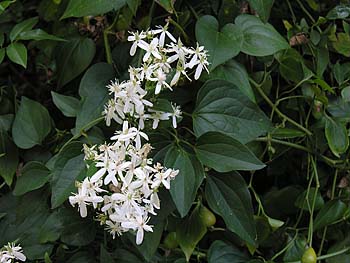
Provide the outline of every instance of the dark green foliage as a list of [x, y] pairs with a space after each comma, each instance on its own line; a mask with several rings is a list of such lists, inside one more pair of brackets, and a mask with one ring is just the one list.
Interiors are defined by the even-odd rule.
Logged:
[[[349, 126], [350, 120], [350, 5], [349, 0], [335, 1], [298, 0], [294, 1], [254, 0], [243, 1], [215, 0], [43, 0], [14, 1], [0, 1], [0, 247], [14, 241], [22, 245], [28, 262], [92, 262], [119, 263], [164, 262], [254, 263], [301, 262], [306, 252], [315, 250], [320, 262], [333, 263], [348, 263], [350, 256], [350, 174]], [[139, 51], [133, 58], [129, 54], [131, 43], [127, 42], [128, 31], [144, 30], [169, 23], [169, 31], [186, 45], [196, 48], [197, 41], [209, 52], [209, 72], [193, 82], [180, 78], [179, 86], [154, 96], [153, 87], [147, 86], [155, 110], [172, 111], [172, 103], [180, 105], [183, 112], [176, 130], [171, 127], [171, 120], [162, 122], [157, 129], [149, 133], [153, 159], [169, 168], [179, 169], [179, 173], [171, 183], [170, 192], [160, 190], [161, 208], [150, 220], [154, 232], [146, 232], [142, 245], [136, 245], [134, 232], [113, 239], [94, 218], [91, 205], [85, 219], [68, 203], [68, 198], [76, 189], [75, 182], [94, 174], [97, 168], [84, 160], [83, 145], [104, 144], [121, 125], [114, 123], [108, 128], [103, 122], [102, 112], [110, 95], [106, 85], [116, 78], [121, 82], [128, 78], [128, 66], [141, 66], [143, 53]], [[213, 225], [206, 225], [200, 212], [204, 206], [212, 212]], [[171, 247], [167, 241], [169, 236], [173, 238]]]

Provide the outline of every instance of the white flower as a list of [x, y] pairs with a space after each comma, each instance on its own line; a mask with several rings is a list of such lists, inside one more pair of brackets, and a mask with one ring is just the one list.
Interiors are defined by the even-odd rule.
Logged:
[[172, 90], [172, 89], [168, 83], [166, 81], [166, 75], [160, 68], [156, 71], [155, 76], [157, 77], [153, 77], [149, 79], [152, 81], [153, 81], [157, 82], [155, 90], [155, 94], [159, 94], [163, 86], [164, 86]]
[[126, 147], [129, 143], [130, 139], [134, 138], [137, 134], [137, 130], [134, 126], [129, 129], [128, 125], [129, 127], [128, 121], [124, 121], [123, 124], [122, 131], [117, 131], [115, 136], [111, 137], [111, 140], [116, 140], [124, 142], [125, 142]]
[[154, 179], [151, 187], [153, 188], [157, 188], [162, 184], [164, 185], [166, 189], [170, 189], [170, 175], [172, 170], [170, 169], [165, 170], [167, 171], [161, 171], [155, 174], [155, 179]]
[[155, 129], [157, 128], [160, 120], [168, 120], [169, 118], [169, 113], [166, 113], [161, 111], [149, 110], [152, 114], [150, 114], [149, 118], [152, 119], [153, 119], [153, 123], [152, 128]]
[[160, 32], [159, 41], [159, 46], [162, 47], [164, 46], [165, 40], [165, 36], [167, 36], [169, 37], [171, 41], [176, 43], [176, 39], [174, 37], [171, 33], [167, 31], [168, 29], [168, 24], [169, 26], [168, 22], [164, 27], [160, 26], [155, 26], [159, 29], [153, 30], [152, 29], [152, 34], [159, 34]]
[[172, 106], [173, 112], [168, 114], [170, 115], [168, 116], [172, 117], [172, 124], [174, 128], [177, 128], [177, 118], [180, 118], [182, 113], [180, 107], [181, 106], [177, 106], [172, 104]]
[[128, 222], [124, 222], [121, 224], [122, 226], [123, 227], [136, 230], [137, 228], [136, 240], [136, 244], [138, 245], [142, 243], [144, 236], [144, 231], [151, 232], [153, 232], [153, 230], [151, 226], [147, 225], [147, 223], [149, 220], [149, 218], [140, 216], [136, 216], [135, 220], [133, 221]]
[[130, 55], [133, 56], [135, 55], [137, 48], [137, 47], [141, 40], [147, 37], [146, 33], [142, 31], [140, 33], [138, 32], [128, 32], [132, 35], [128, 37], [128, 41], [130, 41], [134, 42], [131, 47], [130, 51]]
[[142, 49], [146, 51], [145, 56], [144, 54], [143, 60], [144, 62], [148, 61], [152, 54], [155, 58], [160, 59], [162, 59], [158, 49], [158, 38], [153, 38], [153, 39], [150, 44], [142, 40], [139, 42], [138, 46]]
[[196, 69], [194, 78], [197, 80], [200, 76], [203, 69], [204, 68], [209, 74], [209, 71], [207, 67], [209, 64], [209, 62], [207, 60], [207, 51], [203, 49], [205, 48], [203, 46], [199, 46], [197, 42], [197, 46], [195, 50], [191, 51], [191, 52], [193, 55], [190, 62], [185, 66], [191, 68], [192, 68], [197, 65], [198, 65]]
[[23, 253], [21, 246], [17, 246], [13, 243], [9, 243], [3, 247], [0, 252], [0, 262], [3, 263], [12, 263], [14, 259], [15, 260], [26, 261], [26, 257]]
[[113, 238], [114, 240], [115, 238], [116, 233], [119, 237], [122, 233], [122, 229], [120, 225], [120, 223], [116, 223], [111, 221], [112, 220], [106, 220], [106, 230], [109, 231]]
[[83, 192], [82, 188], [78, 188], [78, 194], [74, 193], [72, 194], [74, 195], [69, 197], [69, 201], [72, 206], [76, 206], [74, 205], [78, 204], [78, 209], [80, 213], [81, 217], [83, 217], [83, 218], [87, 216], [87, 207], [88, 197], [85, 192]]

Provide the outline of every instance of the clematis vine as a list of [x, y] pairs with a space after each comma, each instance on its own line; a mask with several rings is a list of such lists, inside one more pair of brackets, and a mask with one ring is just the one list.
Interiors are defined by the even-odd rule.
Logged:
[[136, 244], [142, 244], [145, 232], [153, 232], [153, 227], [149, 222], [152, 216], [156, 216], [161, 204], [158, 194], [159, 189], [163, 187], [168, 190], [171, 188], [171, 181], [178, 175], [179, 171], [154, 162], [149, 156], [152, 146], [147, 142], [149, 138], [145, 128], [156, 129], [161, 121], [169, 121], [175, 129], [182, 115], [180, 106], [170, 103], [167, 112], [153, 107], [158, 101], [158, 94], [166, 89], [172, 90], [183, 76], [190, 80], [190, 71], [195, 72], [195, 79], [198, 79], [203, 69], [208, 71], [207, 52], [204, 48], [198, 45], [196, 49], [190, 47], [186, 47], [168, 31], [169, 23], [164, 26], [158, 26], [153, 30], [137, 32], [131, 32], [128, 41], [133, 42], [129, 53], [133, 57], [139, 49], [142, 60], [140, 67], [129, 67], [129, 79], [124, 81], [115, 80], [107, 86], [111, 97], [107, 103], [103, 112], [108, 127], [113, 121], [121, 125], [121, 129], [116, 131], [109, 142], [99, 146], [95, 145], [91, 146], [84, 145], [85, 159], [89, 169], [94, 171], [91, 176], [80, 182], [76, 182], [77, 192], [72, 194], [69, 199], [72, 206], [77, 206], [81, 216], [85, 218], [88, 214], [88, 206], [92, 206], [97, 214], [96, 218], [114, 238], [126, 232], [131, 231], [136, 233]]

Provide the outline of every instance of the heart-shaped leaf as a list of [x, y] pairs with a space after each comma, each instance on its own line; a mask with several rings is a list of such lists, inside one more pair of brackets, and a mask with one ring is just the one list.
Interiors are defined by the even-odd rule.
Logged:
[[239, 16], [235, 20], [235, 25], [242, 31], [243, 37], [243, 41], [241, 45], [241, 51], [249, 55], [254, 56], [266, 56], [274, 54], [279, 51], [289, 48], [289, 45], [285, 39], [275, 30], [273, 26], [267, 23], [265, 24], [258, 18], [254, 16], [244, 14]]
[[241, 175], [236, 172], [208, 176], [206, 181], [205, 194], [209, 207], [217, 214], [219, 214], [223, 219], [228, 229], [236, 234], [245, 241], [251, 245], [255, 245], [256, 239], [256, 231], [255, 222], [253, 216], [254, 214], [250, 194], [247, 186]]
[[210, 167], [219, 172], [227, 172], [235, 170], [256, 170], [261, 169], [266, 166], [249, 150], [249, 148], [242, 144], [238, 141], [229, 136], [219, 132], [209, 132], [200, 136], [195, 149], [197, 156], [201, 162], [205, 165]]
[[235, 84], [221, 80], [208, 80], [202, 87], [198, 93], [197, 98], [196, 107], [193, 114], [193, 126], [195, 134], [198, 137], [207, 132], [212, 131], [218, 131], [226, 134], [234, 138], [244, 144], [264, 134], [271, 129], [271, 122], [256, 104], [251, 101]]
[[13, 140], [17, 146], [23, 149], [28, 149], [34, 146], [42, 143], [46, 136], [50, 133], [51, 129], [51, 118], [46, 108], [39, 103], [33, 100], [31, 100], [23, 96], [21, 102], [20, 106], [15, 118], [12, 129]]
[[190, 209], [195, 198], [199, 187], [203, 179], [204, 175], [203, 167], [196, 157], [191, 154], [187, 153], [184, 149], [176, 146], [171, 146], [165, 156], [164, 163], [166, 167], [172, 167], [179, 170], [179, 173], [176, 177], [171, 183], [171, 187], [170, 192], [177, 209], [182, 217], [186, 216]]
[[210, 62], [210, 69], [213, 70], [213, 69], [234, 57], [240, 52], [241, 46], [243, 39], [241, 30], [235, 25], [231, 23], [227, 24], [219, 31], [219, 24], [217, 20], [212, 16], [207, 15], [202, 17], [197, 21], [196, 26], [196, 37], [200, 44], [205, 46], [208, 51], [209, 55], [208, 61]]

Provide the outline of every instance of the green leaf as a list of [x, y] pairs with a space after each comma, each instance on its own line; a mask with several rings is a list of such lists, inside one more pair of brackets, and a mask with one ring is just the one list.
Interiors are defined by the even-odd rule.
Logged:
[[225, 25], [219, 32], [219, 24], [215, 17], [207, 15], [203, 16], [197, 21], [195, 30], [196, 32], [196, 37], [198, 41], [201, 45], [204, 45], [209, 54], [208, 60], [210, 64], [210, 69], [213, 70], [213, 69], [234, 57], [239, 53], [242, 41], [242, 34], [239, 28], [235, 25], [230, 23]]
[[276, 128], [271, 132], [271, 136], [274, 138], [281, 139], [289, 139], [303, 137], [306, 135], [304, 132], [296, 129], [286, 128]]
[[284, 255], [283, 260], [285, 262], [299, 261], [301, 259], [307, 245], [307, 243], [304, 237], [298, 235], [293, 242], [291, 239], [292, 238], [288, 238], [291, 245], [289, 246]]
[[79, 105], [79, 100], [73, 97], [69, 96], [62, 95], [52, 91], [51, 93], [53, 100], [54, 104], [58, 107], [65, 116], [70, 117], [75, 117], [77, 114], [78, 109]]
[[0, 48], [0, 64], [1, 64], [4, 58], [6, 53], [6, 49], [4, 48]]
[[350, 5], [348, 4], [342, 4], [338, 5], [328, 12], [328, 13], [326, 17], [328, 19], [334, 20], [337, 19], [344, 19], [348, 17], [349, 17], [350, 13]]
[[230, 136], [244, 144], [271, 130], [271, 125], [270, 121], [254, 102], [252, 102], [235, 84], [220, 80], [209, 80], [203, 85], [198, 94], [197, 97], [196, 107], [193, 114], [193, 125], [195, 134], [198, 137], [207, 132], [212, 131], [216, 131], [224, 133]]
[[336, 41], [331, 42], [333, 46], [334, 49], [340, 54], [345, 56], [346, 57], [350, 57], [350, 35], [349, 35], [346, 33], [337, 33]]
[[214, 169], [219, 172], [227, 172], [235, 170], [258, 170], [264, 168], [265, 166], [249, 149], [249, 148], [242, 144], [238, 141], [224, 134], [217, 132], [209, 132], [202, 135], [198, 138], [195, 150], [198, 158], [203, 164]]
[[350, 63], [346, 63], [340, 64], [338, 61], [337, 63], [333, 65], [332, 71], [335, 78], [339, 85], [343, 84], [344, 82], [350, 78]]
[[0, 15], [4, 12], [9, 5], [15, 2], [15, 0], [10, 0], [6, 1], [2, 1], [0, 4]]
[[344, 214], [347, 209], [347, 205], [343, 202], [339, 200], [332, 200], [328, 202], [327, 202], [318, 213], [314, 221], [313, 227], [313, 231], [315, 231], [329, 225], [338, 220], [342, 218]]
[[15, 118], [12, 128], [12, 133], [15, 144], [20, 148], [24, 149], [28, 149], [34, 146], [42, 143], [42, 142], [51, 130], [51, 118], [46, 108], [39, 103], [22, 96], [21, 104]]
[[18, 159], [18, 150], [14, 143], [12, 142], [6, 132], [0, 130], [0, 155], [4, 154], [4, 155], [0, 157], [0, 175], [5, 181], [7, 185], [11, 185], [14, 175], [15, 175], [19, 160]]
[[100, 262], [107, 263], [113, 263], [115, 262], [113, 258], [109, 252], [104, 248], [102, 244], [100, 246]]
[[93, 241], [94, 241], [96, 234], [96, 230], [94, 222], [91, 218], [81, 218], [78, 212], [74, 209], [64, 209], [62, 212], [61, 217], [60, 215], [63, 225], [61, 237], [61, 241], [69, 245], [74, 246], [83, 246], [87, 245]]
[[57, 210], [50, 214], [50, 216], [46, 219], [45, 223], [41, 226], [39, 233], [39, 242], [41, 243], [54, 242], [59, 239], [63, 229], [62, 215], [63, 211], [62, 209], [58, 210]]
[[79, 89], [79, 93], [83, 100], [81, 107], [78, 111], [77, 115], [76, 124], [76, 132], [79, 132], [83, 127], [86, 128], [85, 125], [98, 118], [102, 116], [102, 112], [105, 104], [109, 97], [108, 90], [105, 86], [115, 77], [115, 73], [112, 66], [106, 63], [97, 63], [92, 66], [87, 70], [82, 79], [80, 85]]
[[247, 72], [245, 68], [239, 63], [232, 59], [224, 64], [219, 66], [208, 75], [209, 79], [220, 79], [225, 80], [234, 84], [246, 95], [254, 102], [255, 102], [255, 96], [252, 87], [250, 86], [248, 73]]
[[156, 0], [155, 2], [159, 4], [161, 6], [168, 12], [172, 14], [174, 11], [174, 7], [173, 5], [174, 1], [172, 0]]
[[73, 192], [76, 190], [75, 185], [75, 181], [83, 178], [86, 173], [86, 168], [85, 163], [83, 159], [84, 155], [79, 155], [67, 161], [62, 170], [63, 171], [55, 171], [54, 175], [54, 179], [52, 183], [52, 191], [51, 202], [52, 208], [55, 208], [62, 204], [71, 194]]
[[37, 24], [39, 20], [38, 17], [33, 17], [22, 21], [22, 22], [15, 25], [12, 29], [9, 36], [11, 41], [12, 42], [17, 39], [18, 36], [23, 32], [29, 31], [30, 30]]
[[170, 193], [179, 213], [183, 217], [187, 214], [192, 205], [193, 201], [194, 201], [199, 187], [203, 179], [204, 175], [203, 167], [197, 159], [192, 155], [188, 153], [183, 149], [176, 146], [172, 146], [166, 154], [164, 163], [166, 167], [170, 167], [174, 169], [178, 169], [179, 173], [171, 183]]
[[[156, 219], [151, 221], [149, 225], [153, 225], [153, 232], [146, 232], [144, 238], [144, 239], [141, 245], [136, 245], [135, 239], [135, 235], [129, 235], [131, 241], [139, 252], [144, 257], [147, 262], [150, 262], [152, 258], [155, 254], [159, 246], [163, 231], [164, 227], [164, 220], [158, 220]], [[164, 208], [162, 207], [162, 209], [166, 209]]]
[[39, 162], [34, 161], [28, 163], [24, 166], [18, 179], [16, 183], [15, 188], [13, 192], [14, 195], [22, 195], [26, 193], [40, 188], [49, 180], [50, 176], [50, 170], [43, 165], [43, 164]]
[[8, 242], [8, 240], [19, 240], [27, 257], [27, 261], [37, 261], [34, 259], [43, 259], [45, 252], [51, 253], [53, 248], [53, 244], [39, 244], [38, 235], [42, 226], [46, 220], [46, 218], [50, 215], [47, 203], [47, 191], [36, 190], [19, 197], [15, 197], [11, 195], [2, 196], [0, 202], [0, 212], [7, 212], [5, 218], [1, 219], [0, 230], [0, 243], [3, 244]]
[[11, 128], [14, 118], [14, 114], [7, 114], [3, 115], [0, 115], [0, 130], [5, 131], [9, 131]]
[[248, 262], [249, 258], [239, 249], [232, 245], [230, 245], [220, 240], [215, 240], [211, 245], [208, 251], [208, 263], [227, 263], [231, 262], [238, 263], [244, 263]]
[[330, 58], [329, 57], [329, 53], [328, 49], [324, 48], [318, 48], [317, 51], [316, 55], [317, 63], [317, 71], [316, 69], [317, 76], [321, 78], [329, 63]]
[[279, 63], [279, 69], [281, 76], [287, 80], [294, 81], [292, 82], [298, 83], [304, 79], [304, 75], [303, 64], [304, 64], [302, 56], [294, 49], [290, 48], [285, 50], [284, 50], [275, 55], [275, 56]]
[[255, 245], [257, 236], [253, 215], [254, 215], [250, 194], [247, 186], [243, 178], [236, 172], [231, 173], [208, 176], [205, 188], [205, 195], [210, 208], [222, 217], [225, 222], [228, 229], [236, 234], [245, 241], [251, 245]]
[[141, 259], [137, 256], [129, 251], [125, 249], [117, 249], [113, 252], [114, 258], [118, 258], [118, 263], [141, 263], [145, 261], [141, 261]]
[[289, 45], [285, 39], [275, 30], [273, 26], [267, 23], [265, 24], [258, 18], [251, 15], [244, 14], [238, 16], [235, 20], [235, 24], [239, 27], [243, 34], [243, 41], [241, 47], [241, 51], [249, 55], [254, 56], [265, 56], [272, 55], [277, 52], [285, 49], [289, 48]]
[[338, 99], [334, 101], [331, 101], [328, 106], [327, 109], [331, 114], [333, 117], [337, 118], [342, 121], [350, 121], [350, 102], [347, 102], [342, 99], [338, 97]]
[[6, 53], [10, 60], [15, 63], [20, 65], [26, 68], [27, 62], [27, 50], [25, 46], [21, 43], [15, 42], [17, 43], [11, 43], [6, 49]]
[[338, 157], [348, 149], [349, 143], [349, 139], [345, 125], [338, 121], [334, 119], [330, 118], [326, 118], [325, 133], [328, 144], [330, 148], [334, 155]]
[[262, 20], [263, 22], [267, 22], [270, 16], [272, 5], [273, 7], [274, 1], [275, 0], [248, 0], [249, 3], [252, 9], [253, 9], [257, 12], [259, 16]]
[[91, 249], [88, 253], [88, 251], [80, 251], [76, 253], [71, 257], [70, 256], [69, 260], [65, 262], [67, 263], [96, 263], [94, 253], [93, 255]]
[[141, 4], [141, 0], [126, 0], [126, 2], [129, 8], [132, 12], [135, 17], [137, 13], [137, 10], [140, 4]]
[[28, 31], [27, 31], [20, 33], [18, 37], [16, 38], [19, 40], [37, 40], [37, 41], [41, 40], [45, 40], [62, 41], [66, 41], [66, 40], [47, 33], [44, 30], [40, 29], [36, 29]]
[[[295, 202], [295, 206], [302, 209], [306, 211], [310, 211], [309, 206], [311, 208], [314, 199], [316, 188], [311, 187], [309, 191], [305, 190], [302, 194], [298, 196], [297, 200]], [[322, 208], [324, 204], [324, 201], [320, 192], [318, 191], [316, 194], [316, 199], [314, 209], [314, 211], [316, 211]], [[307, 194], [308, 192], [308, 196]]]
[[60, 45], [57, 51], [57, 56], [56, 63], [57, 61], [58, 86], [61, 87], [68, 83], [79, 75], [89, 66], [91, 62], [94, 57], [96, 49], [95, 44], [92, 39], [86, 38], [79, 38], [67, 41]]
[[346, 102], [350, 102], [350, 86], [348, 86], [344, 88], [341, 90], [341, 95], [344, 101]]
[[121, 8], [126, 4], [126, 0], [70, 0], [66, 9], [64, 13], [60, 19], [64, 19], [70, 17], [74, 17], [93, 16], [103, 14], [113, 10], [117, 11]]
[[93, 65], [85, 72], [85, 73], [80, 83], [79, 90], [79, 95], [82, 97], [92, 97], [96, 95], [96, 93], [101, 93], [102, 90], [107, 90], [105, 85], [109, 84], [109, 82], [115, 78], [115, 72], [110, 64], [106, 63], [97, 63]]
[[180, 246], [186, 257], [187, 261], [189, 261], [190, 257], [199, 241], [203, 238], [207, 231], [207, 228], [200, 216], [200, 205], [197, 205], [190, 215], [185, 218], [181, 223], [177, 225], [176, 232], [176, 238]]

